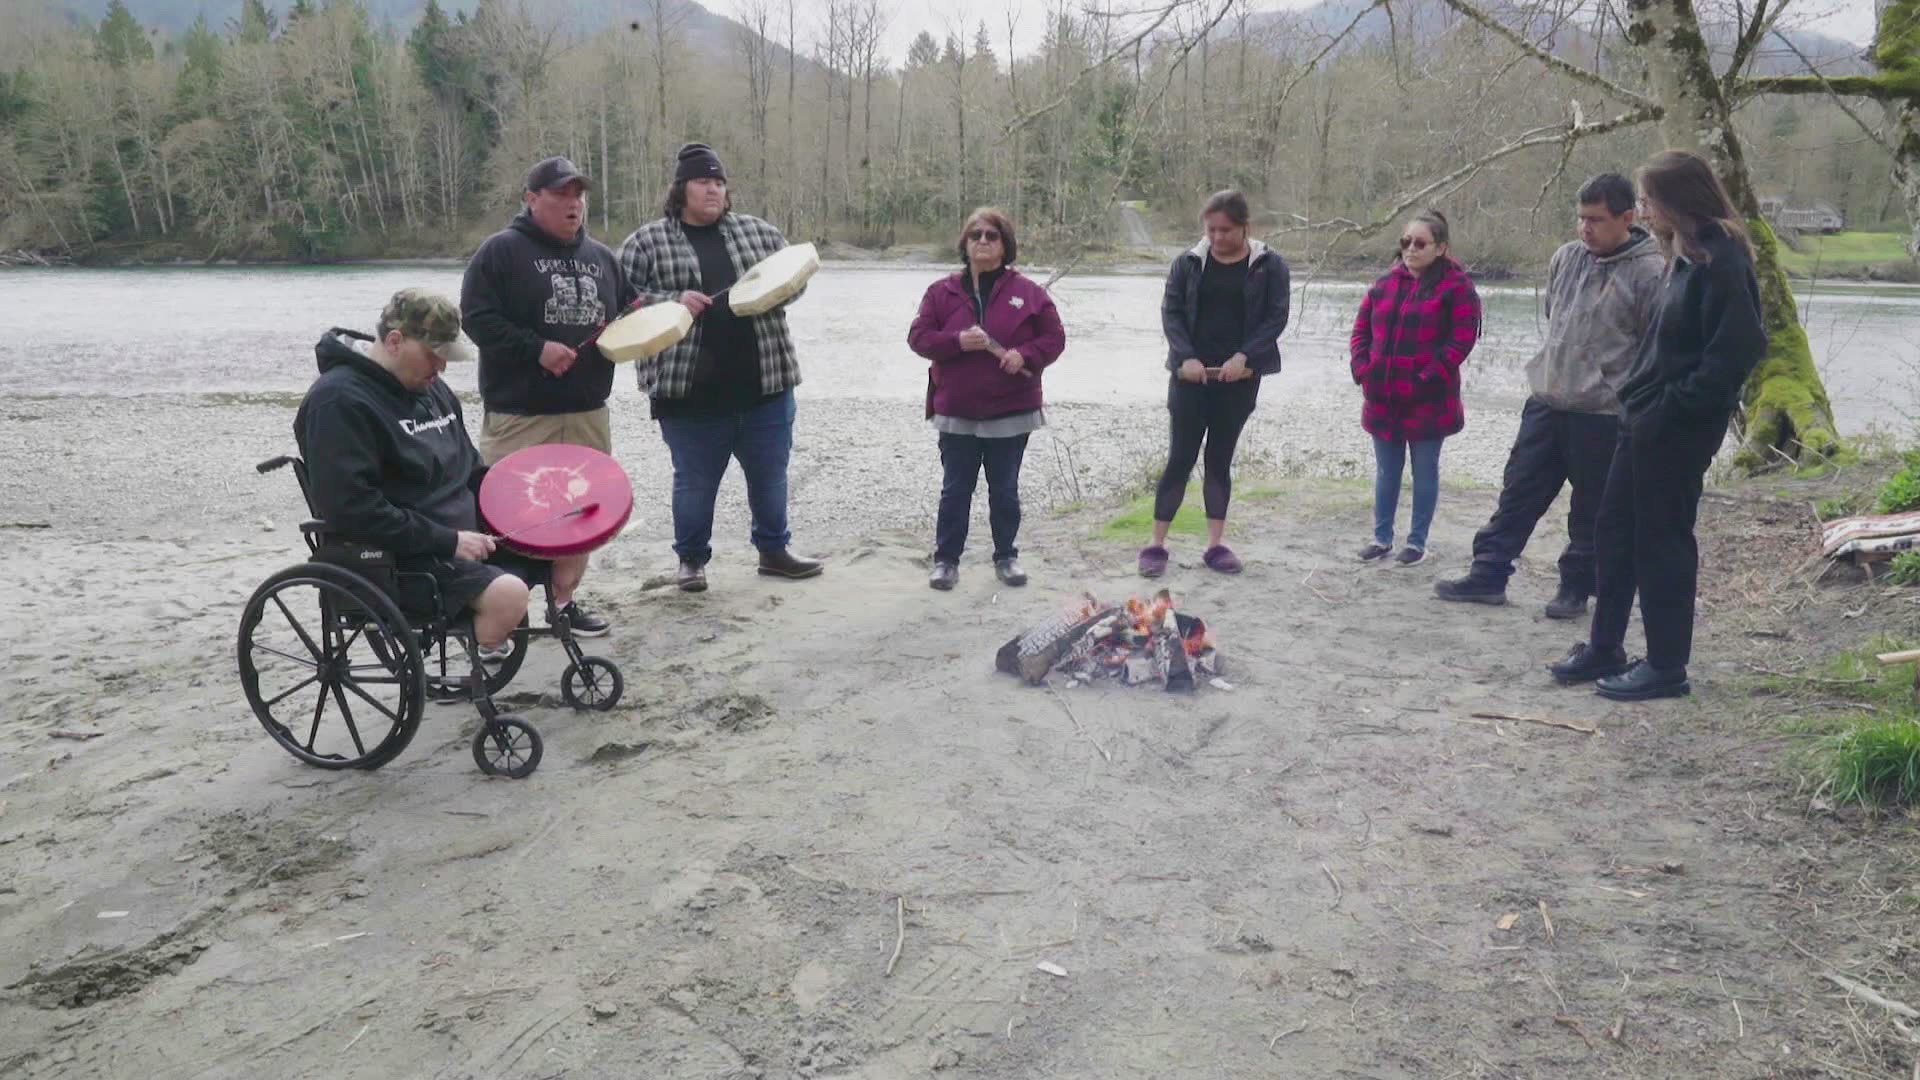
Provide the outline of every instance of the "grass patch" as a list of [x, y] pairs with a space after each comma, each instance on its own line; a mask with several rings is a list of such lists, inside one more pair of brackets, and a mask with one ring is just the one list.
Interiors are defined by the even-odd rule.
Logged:
[[1857, 272], [1876, 265], [1906, 260], [1905, 234], [1894, 232], [1871, 232], [1845, 231], [1834, 235], [1802, 237], [1798, 250], [1782, 245], [1779, 254], [1781, 264], [1791, 274], [1801, 277], [1811, 276], [1818, 269], [1819, 274]]
[[[1261, 529], [1282, 506], [1290, 517], [1308, 518], [1331, 514], [1354, 515], [1371, 508], [1371, 480], [1293, 477], [1274, 483], [1235, 485], [1228, 520], [1229, 544], [1236, 531]], [[1143, 544], [1152, 536], [1154, 496], [1150, 493], [1127, 500], [1097, 531], [1101, 539]], [[1204, 538], [1207, 532], [1201, 483], [1192, 483], [1168, 533], [1173, 537]], [[1370, 518], [1363, 522], [1356, 518], [1356, 531], [1370, 526]]]
[[1798, 676], [1764, 675], [1757, 689], [1806, 702], [1813, 709], [1785, 726], [1792, 733], [1815, 738], [1804, 761], [1837, 804], [1853, 803], [1869, 809], [1920, 805], [1920, 705], [1915, 699], [1912, 668], [1908, 665], [1881, 666], [1875, 654], [1911, 648], [1911, 643], [1884, 636], [1833, 657], [1817, 672]]
[[1850, 802], [1873, 808], [1888, 806], [1909, 806], [1920, 802], [1920, 719], [1907, 716], [1863, 718], [1832, 739], [1829, 752], [1831, 788], [1836, 802]]

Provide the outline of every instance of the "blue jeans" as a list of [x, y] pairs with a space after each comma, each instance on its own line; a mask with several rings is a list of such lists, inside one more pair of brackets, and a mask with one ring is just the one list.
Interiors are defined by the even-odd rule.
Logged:
[[939, 562], [958, 563], [969, 533], [972, 499], [983, 468], [988, 482], [989, 519], [994, 544], [993, 559], [997, 562], [1018, 557], [1016, 541], [1022, 517], [1018, 488], [1019, 476], [1029, 435], [993, 438], [941, 433], [938, 440], [944, 475], [938, 507], [934, 559]]
[[1375, 437], [1373, 441], [1376, 460], [1376, 475], [1374, 493], [1374, 541], [1385, 546], [1392, 546], [1396, 510], [1409, 446], [1412, 452], [1413, 489], [1411, 526], [1406, 541], [1408, 547], [1424, 551], [1438, 500], [1438, 463], [1443, 440], [1435, 439], [1410, 442], [1402, 440], [1386, 440]]
[[680, 560], [702, 567], [712, 558], [711, 544], [715, 501], [730, 458], [738, 460], [745, 479], [752, 518], [751, 541], [762, 553], [786, 550], [791, 540], [787, 525], [788, 469], [797, 404], [791, 389], [775, 399], [742, 411], [709, 418], [661, 418], [658, 422], [671, 455], [674, 470], [672, 499], [675, 539], [673, 547]]

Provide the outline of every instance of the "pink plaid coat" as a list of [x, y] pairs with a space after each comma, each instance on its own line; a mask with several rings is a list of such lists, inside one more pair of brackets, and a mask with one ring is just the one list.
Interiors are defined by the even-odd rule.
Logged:
[[1466, 425], [1460, 394], [1460, 368], [1475, 345], [1481, 322], [1481, 304], [1473, 284], [1461, 265], [1447, 257], [1418, 279], [1399, 261], [1367, 290], [1350, 336], [1351, 374], [1364, 393], [1362, 428], [1378, 438], [1413, 442], [1448, 437]]

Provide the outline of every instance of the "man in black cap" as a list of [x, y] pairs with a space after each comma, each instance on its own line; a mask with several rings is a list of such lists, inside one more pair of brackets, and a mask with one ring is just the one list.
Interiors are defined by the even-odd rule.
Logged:
[[629, 285], [645, 304], [678, 300], [698, 318], [691, 333], [672, 348], [637, 366], [640, 388], [647, 393], [674, 465], [673, 510], [679, 589], [695, 593], [706, 589], [715, 501], [730, 458], [738, 461], [744, 475], [761, 575], [798, 579], [820, 575], [822, 563], [791, 554], [787, 517], [788, 471], [800, 373], [783, 306], [756, 316], [736, 316], [724, 297], [714, 298], [754, 265], [787, 245], [781, 232], [767, 221], [732, 211], [724, 166], [709, 145], [694, 142], [682, 147], [661, 217], [638, 228], [621, 246], [619, 262]]
[[[551, 443], [580, 445], [611, 454], [609, 400], [614, 366], [593, 348], [578, 349], [596, 328], [625, 309], [632, 294], [610, 248], [586, 235], [586, 194], [592, 184], [568, 158], [553, 156], [537, 163], [527, 175], [522, 208], [506, 228], [483, 241], [466, 268], [461, 297], [461, 320], [480, 353], [479, 384], [485, 412], [478, 446], [488, 466], [520, 448]], [[588, 565], [585, 555], [554, 560], [552, 575], [553, 600], [580, 636], [600, 636], [609, 632], [608, 620], [582, 607], [573, 595]]]

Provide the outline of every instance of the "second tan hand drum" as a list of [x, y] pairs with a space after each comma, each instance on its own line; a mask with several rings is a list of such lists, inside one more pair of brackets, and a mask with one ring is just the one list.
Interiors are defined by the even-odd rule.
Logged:
[[733, 312], [742, 316], [756, 316], [772, 310], [796, 296], [819, 267], [819, 256], [814, 243], [805, 243], [785, 247], [757, 263], [728, 290], [728, 302]]
[[617, 363], [648, 358], [666, 350], [681, 341], [691, 329], [694, 317], [689, 309], [677, 301], [666, 301], [630, 311], [606, 326], [599, 334], [596, 341], [599, 351], [609, 360]]

